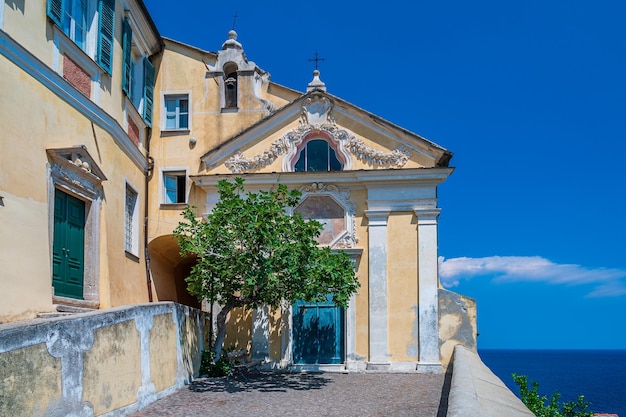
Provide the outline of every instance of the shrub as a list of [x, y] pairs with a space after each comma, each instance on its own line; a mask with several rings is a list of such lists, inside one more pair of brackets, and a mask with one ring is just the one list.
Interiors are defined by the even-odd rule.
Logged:
[[520, 389], [521, 400], [536, 417], [593, 417], [594, 413], [588, 410], [590, 403], [584, 400], [584, 395], [579, 395], [577, 402], [569, 401], [563, 404], [559, 404], [560, 393], [556, 392], [549, 398], [546, 396], [540, 396], [538, 391], [539, 383], [535, 381], [531, 381], [531, 387], [528, 386], [528, 376], [513, 374], [513, 379], [515, 383]]
[[217, 363], [215, 360], [216, 355], [215, 351], [209, 350], [203, 350], [202, 355], [199, 373], [201, 376], [218, 377], [226, 376], [231, 374], [232, 370], [232, 365], [229, 361], [226, 355], [221, 356]]

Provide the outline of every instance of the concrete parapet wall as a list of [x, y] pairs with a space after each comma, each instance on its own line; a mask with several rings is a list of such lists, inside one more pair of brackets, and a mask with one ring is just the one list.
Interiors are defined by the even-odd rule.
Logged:
[[0, 326], [0, 416], [124, 416], [132, 413], [184, 386], [198, 372], [203, 345], [205, 318], [201, 311], [170, 302], [165, 302], [91, 312], [67, 317], [32, 321]]
[[534, 417], [534, 415], [481, 360], [477, 353], [458, 344], [454, 349], [452, 378], [448, 401], [447, 417]]

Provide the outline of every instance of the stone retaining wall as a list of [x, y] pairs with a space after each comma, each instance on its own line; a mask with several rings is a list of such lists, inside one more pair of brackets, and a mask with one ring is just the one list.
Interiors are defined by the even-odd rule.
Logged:
[[164, 302], [83, 313], [61, 318], [43, 319], [0, 326], [0, 416], [122, 416], [130, 414], [184, 386], [198, 371], [204, 338], [205, 316], [198, 310], [170, 302]]

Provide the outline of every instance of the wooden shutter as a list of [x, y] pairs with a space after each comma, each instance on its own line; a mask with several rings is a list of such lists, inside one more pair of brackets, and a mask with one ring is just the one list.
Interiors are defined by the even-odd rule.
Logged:
[[112, 68], [114, 41], [115, 4], [115, 0], [99, 0], [99, 5], [98, 9], [99, 15], [98, 38], [98, 47], [97, 62], [108, 74], [112, 75]]
[[148, 59], [144, 57], [144, 89], [143, 116], [145, 123], [146, 121], [147, 126], [151, 127], [153, 108], [153, 101], [155, 78], [155, 68]]
[[124, 19], [123, 24], [123, 52], [122, 75], [122, 89], [126, 94], [132, 101], [131, 94], [132, 60], [132, 30], [128, 19]]
[[47, 15], [54, 23], [60, 27], [62, 27], [62, 22], [64, 6], [64, 0], [47, 0]]

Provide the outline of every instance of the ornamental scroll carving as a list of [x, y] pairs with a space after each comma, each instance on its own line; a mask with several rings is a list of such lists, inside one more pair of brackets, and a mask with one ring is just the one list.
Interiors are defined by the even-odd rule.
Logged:
[[331, 139], [345, 160], [343, 170], [352, 170], [352, 159], [355, 157], [371, 166], [385, 168], [398, 168], [403, 167], [411, 156], [411, 152], [401, 146], [388, 153], [378, 151], [366, 145], [359, 139], [347, 131], [339, 128], [333, 124], [327, 123], [323, 124], [301, 124], [271, 144], [269, 148], [262, 153], [248, 158], [238, 151], [230, 158], [226, 160], [225, 166], [235, 174], [254, 171], [267, 166], [274, 162], [279, 156], [284, 155], [282, 167], [283, 173], [292, 171], [292, 160], [297, 153], [298, 147], [307, 136], [317, 133], [323, 134]]

